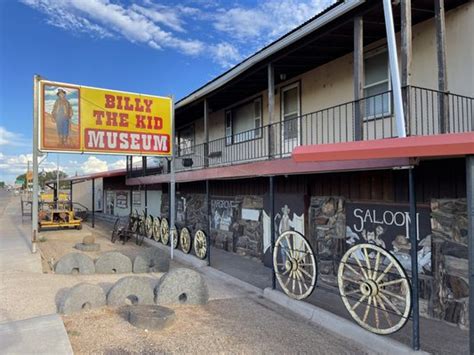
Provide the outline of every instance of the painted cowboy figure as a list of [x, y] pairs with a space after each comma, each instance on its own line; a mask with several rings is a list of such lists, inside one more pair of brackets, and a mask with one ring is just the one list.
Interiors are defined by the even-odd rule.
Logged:
[[53, 121], [56, 123], [57, 134], [60, 139], [60, 145], [65, 146], [69, 143], [68, 142], [70, 132], [71, 120], [73, 113], [72, 106], [66, 98], [66, 91], [60, 88], [57, 92], [58, 97], [55, 102], [52, 112]]

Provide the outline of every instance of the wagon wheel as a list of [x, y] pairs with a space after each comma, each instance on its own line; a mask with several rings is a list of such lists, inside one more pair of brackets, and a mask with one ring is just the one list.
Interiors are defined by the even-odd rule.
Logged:
[[173, 247], [175, 250], [178, 246], [179, 238], [179, 236], [177, 228], [174, 228], [172, 234], [173, 238], [172, 239], [171, 238]]
[[165, 245], [167, 245], [169, 241], [169, 224], [167, 219], [162, 217], [160, 230], [161, 232], [161, 242]]
[[187, 254], [191, 251], [191, 235], [189, 229], [185, 227], [184, 227], [181, 229], [179, 241], [180, 247], [183, 252]]
[[117, 218], [114, 224], [114, 225], [111, 238], [111, 242], [114, 243], [117, 239], [119, 235], [119, 232], [120, 218]]
[[146, 234], [146, 226], [145, 224], [146, 216], [144, 211], [142, 211], [138, 219], [139, 220], [138, 233], [143, 236]]
[[199, 230], [195, 232], [193, 244], [195, 253], [200, 259], [204, 259], [206, 257], [207, 251], [207, 238], [205, 232], [201, 230]]
[[136, 234], [139, 228], [139, 217], [137, 209], [133, 210], [130, 216], [131, 224], [131, 231]]
[[146, 218], [145, 222], [145, 226], [146, 236], [151, 239], [153, 235], [153, 217], [150, 215], [149, 214]]
[[338, 275], [338, 281], [341, 297], [348, 311], [358, 324], [372, 332], [379, 334], [390, 334], [402, 328], [408, 320], [411, 308], [411, 290], [408, 278], [402, 266], [394, 256], [384, 249], [375, 244], [356, 244], [345, 253], [339, 266]]
[[288, 231], [281, 234], [276, 241], [273, 253], [273, 264], [275, 273], [280, 286], [287, 295], [293, 298], [301, 300], [309, 296], [313, 291], [315, 287], [317, 279], [317, 266], [313, 250], [302, 234], [294, 231]]
[[160, 241], [160, 228], [161, 222], [159, 217], [154, 217], [153, 220], [153, 228], [152, 226], [153, 234], [153, 239], [156, 241]]

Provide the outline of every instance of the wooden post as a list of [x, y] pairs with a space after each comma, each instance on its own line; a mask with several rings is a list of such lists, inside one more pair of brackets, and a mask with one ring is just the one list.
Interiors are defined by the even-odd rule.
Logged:
[[401, 0], [401, 37], [402, 71], [401, 79], [402, 83], [403, 104], [404, 108], [406, 125], [409, 135], [411, 126], [410, 122], [411, 114], [410, 105], [409, 101], [410, 97], [410, 90], [409, 86], [411, 82], [412, 45], [412, 27], [411, 4], [411, 0]]
[[273, 64], [269, 62], [268, 67], [268, 113], [269, 117], [268, 134], [268, 157], [271, 158], [273, 150], [272, 138], [273, 134], [272, 134], [274, 119], [274, 107], [275, 103], [274, 94], [275, 90], [274, 69]]
[[209, 157], [208, 159], [209, 151], [209, 146], [208, 148], [209, 140], [209, 135], [208, 122], [209, 110], [208, 103], [207, 99], [204, 99], [203, 105], [204, 113], [203, 111], [204, 129], [204, 137], [205, 141], [204, 146], [204, 167], [208, 167], [209, 165]]
[[469, 258], [468, 262], [469, 268], [469, 317], [470, 321], [469, 332], [469, 346], [470, 354], [474, 354], [474, 328], [473, 324], [474, 314], [474, 156], [472, 155], [466, 157], [466, 167], [467, 207], [468, 229], [468, 252]]
[[440, 133], [445, 133], [449, 130], [448, 103], [448, 99], [446, 93], [448, 86], [447, 77], [446, 54], [446, 40], [445, 19], [444, 0], [434, 0], [435, 11], [436, 33], [437, 61], [438, 65], [438, 90], [441, 92], [439, 96], [439, 127]]
[[354, 73], [354, 98], [355, 102], [354, 111], [354, 140], [363, 140], [363, 105], [362, 100], [364, 96], [363, 88], [364, 86], [364, 68], [363, 45], [363, 20], [361, 16], [354, 17], [354, 65], [353, 69]]

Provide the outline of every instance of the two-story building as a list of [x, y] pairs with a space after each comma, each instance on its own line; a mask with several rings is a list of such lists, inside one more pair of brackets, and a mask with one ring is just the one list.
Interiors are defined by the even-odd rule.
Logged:
[[[466, 194], [466, 157], [441, 154], [437, 157], [415, 159], [403, 156], [372, 159], [298, 162], [291, 156], [295, 147], [314, 145], [335, 145], [349, 142], [383, 140], [398, 136], [395, 118], [382, 0], [349, 0], [338, 2], [176, 103], [175, 113], [177, 148], [176, 167], [178, 226], [209, 230], [212, 247], [271, 265], [271, 224], [277, 235], [289, 228], [302, 233], [316, 251], [319, 268], [319, 282], [336, 285], [338, 263], [354, 238], [373, 239], [394, 253], [402, 263], [410, 253], [407, 235], [408, 188], [407, 167], [416, 166], [417, 227], [419, 236], [420, 306], [423, 315], [468, 327], [468, 232]], [[450, 136], [474, 131], [474, 2], [465, 0], [402, 0], [392, 2], [407, 136]], [[161, 215], [168, 215], [170, 173], [168, 161], [146, 158], [141, 169], [132, 169], [132, 157], [129, 157], [127, 186], [163, 185]], [[273, 182], [275, 211], [270, 218], [270, 176]], [[206, 182], [210, 190], [210, 213], [205, 206]]]

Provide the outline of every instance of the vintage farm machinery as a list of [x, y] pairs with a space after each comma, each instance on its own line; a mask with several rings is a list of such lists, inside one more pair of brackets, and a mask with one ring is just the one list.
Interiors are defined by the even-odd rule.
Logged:
[[[403, 327], [409, 318], [411, 307], [411, 287], [406, 273], [399, 261], [390, 252], [374, 244], [363, 243], [352, 246], [343, 256], [339, 265], [337, 276], [340, 297], [352, 318], [362, 327], [374, 333], [386, 335], [395, 332]], [[309, 243], [302, 234], [294, 231], [283, 232], [277, 239], [273, 251], [273, 263], [275, 275], [281, 288], [289, 297], [300, 300], [309, 297], [316, 287], [318, 271], [316, 257]]]

